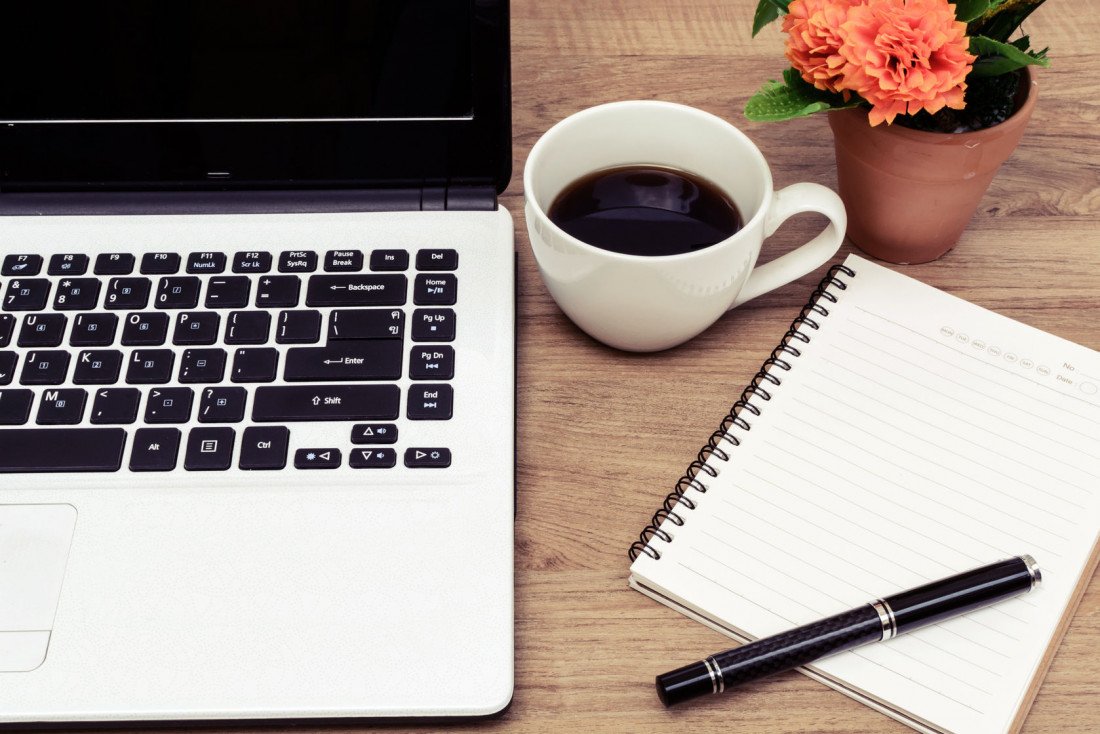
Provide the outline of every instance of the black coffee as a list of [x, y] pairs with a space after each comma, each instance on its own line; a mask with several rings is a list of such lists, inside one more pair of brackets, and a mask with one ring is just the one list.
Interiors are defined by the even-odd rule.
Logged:
[[723, 241], [741, 229], [743, 222], [736, 205], [714, 184], [688, 172], [651, 165], [630, 165], [596, 171], [568, 185], [548, 209], [548, 216], [556, 225], [569, 234], [593, 246], [620, 253], [647, 256], [662, 256], [691, 252]]

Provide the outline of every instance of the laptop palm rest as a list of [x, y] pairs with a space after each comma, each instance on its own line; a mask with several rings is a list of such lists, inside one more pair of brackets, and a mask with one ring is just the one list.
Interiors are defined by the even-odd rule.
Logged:
[[36, 505], [0, 505], [0, 672], [24, 672], [34, 670], [45, 660], [77, 515], [76, 509], [70, 504], [40, 504]]

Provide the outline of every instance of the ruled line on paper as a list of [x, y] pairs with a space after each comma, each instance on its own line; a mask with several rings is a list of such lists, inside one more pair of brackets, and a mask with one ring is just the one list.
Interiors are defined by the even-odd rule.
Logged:
[[[839, 584], [854, 589], [864, 599], [879, 598], [883, 596], [882, 589], [868, 589], [819, 565], [792, 553], [788, 549], [766, 539], [746, 528], [744, 523], [736, 523], [723, 516], [715, 515], [716, 519], [739, 533], [750, 537], [757, 542], [774, 550], [811, 569], [819, 575], [829, 577]], [[770, 568], [777, 574], [799, 586], [811, 590], [836, 602], [838, 610], [854, 604], [851, 600], [838, 598], [822, 590], [817, 582], [812, 584], [803, 577], [795, 576], [762, 560], [758, 554], [753, 554], [754, 560]], [[1003, 659], [1010, 658], [1003, 651], [964, 636], [947, 626], [938, 623], [930, 627], [937, 627], [943, 632]], [[740, 506], [733, 506], [739, 515], [746, 515], [777, 532], [783, 531], [766, 519]], [[728, 535], [724, 537], [705, 530], [704, 534], [721, 545], [736, 550], [741, 549], [729, 541]], [[956, 655], [952, 651], [935, 644], [925, 636], [919, 638], [920, 643], [936, 649], [945, 654]], [[979, 664], [967, 658], [965, 662], [990, 675], [1001, 677], [1001, 673]], [[819, 616], [825, 616], [829, 610], [799, 604], [810, 609]], [[1018, 639], [999, 630], [989, 628], [1014, 643]], [[979, 620], [971, 619], [970, 621], [987, 626]], [[886, 580], [884, 587], [894, 582]], [[1023, 623], [1027, 621], [1009, 615]], [[702, 554], [716, 561], [712, 555]], [[947, 569], [954, 573], [960, 569]]]
[[[770, 615], [782, 620], [791, 628], [797, 627], [799, 623], [771, 607], [763, 605], [743, 595], [730, 586], [727, 579], [719, 579], [691, 565], [678, 561], [677, 566], [729, 594]], [[897, 649], [896, 643], [889, 652], [891, 656], [904, 659], [908, 664], [923, 667], [937, 675], [949, 679], [989, 698], [995, 695], [990, 691], [976, 685], [971, 678], [961, 677]], [[891, 667], [886, 667], [891, 673], [901, 676], [928, 691], [960, 705], [980, 712], [981, 710], [946, 693], [943, 689], [907, 675]], [[752, 580], [739, 573], [737, 569], [725, 562], [696, 548], [695, 552], [745, 580]], [[779, 591], [769, 588], [772, 593], [816, 614], [820, 614], [804, 604]], [[881, 665], [858, 649], [850, 652], [865, 661], [877, 665]], [[976, 664], [947, 652], [954, 662], [967, 664], [980, 669]], [[910, 636], [910, 642], [916, 642], [918, 638]]]
[[[1004, 410], [1020, 414], [1032, 422], [1038, 419], [1061, 431], [1070, 433], [1077, 439], [1091, 442], [1100, 448], [1100, 432], [1095, 436], [1080, 432], [1060, 421], [1066, 418], [1065, 409], [1049, 401], [1042, 401], [1015, 387], [990, 381], [986, 375], [960, 366], [950, 361], [920, 350], [907, 342], [875, 330], [852, 320], [852, 325], [868, 330], [880, 339], [890, 339], [897, 345], [909, 348], [921, 356], [930, 358], [940, 366], [963, 372], [966, 377], [977, 378], [977, 381], [952, 379], [915, 361], [905, 362], [908, 367], [927, 374], [936, 380], [954, 385], [997, 405]], [[1074, 445], [1056, 441], [1045, 435], [1050, 428], [1037, 426], [1031, 429], [1032, 437], [1088, 459], [1095, 460], [1096, 455]], [[990, 411], [986, 405], [975, 405], [957, 397], [955, 401], [974, 411], [1015, 428], [1020, 426], [1011, 423], [1003, 416]], [[882, 345], [875, 345], [844, 331], [840, 336], [863, 345], [876, 353], [882, 354]], [[987, 370], [994, 368], [987, 363], [960, 351], [946, 347], [952, 355], [975, 361], [976, 365]], [[1015, 401], [1025, 401], [1039, 403], [1037, 407], [1026, 409], [1018, 407], [1016, 402], [1005, 402], [1005, 391], [1011, 393]], [[1100, 479], [1100, 475], [1064, 460], [1060, 460], [1079, 472], [1095, 479]], [[924, 384], [910, 376], [905, 376], [906, 381], [933, 392], [940, 392], [941, 388]], [[1001, 388], [1000, 392], [992, 393], [984, 389], [991, 383]], [[835, 344], [832, 348], [862, 358]], [[1024, 378], [1027, 386], [1037, 388], [1042, 386]], [[1058, 418], [1051, 418], [1048, 414], [1049, 410], [1057, 411]], [[1074, 412], [1073, 418], [1084, 417]], [[1062, 393], [1055, 391], [1057, 395], [1065, 397]]]
[[[1050, 536], [1055, 540], [1064, 543], [1068, 539], [1044, 526], [999, 507], [973, 500], [987, 510], [993, 511], [1013, 521]], [[946, 484], [916, 470], [911, 466], [895, 463], [895, 468], [905, 471], [926, 483], [943, 488], [955, 495], [961, 494], [961, 488]], [[1034, 540], [1034, 547], [1052, 555], [1060, 555], [1046, 544]], [[787, 414], [789, 418], [815, 429], [818, 424], [807, 421], [796, 414]], [[956, 508], [956, 512], [972, 521], [981, 522], [979, 517]], [[847, 439], [834, 436], [834, 440], [844, 443], [853, 448], [860, 449], [858, 445]], [[932, 499], [928, 494], [909, 488], [913, 493], [926, 500]], [[908, 452], [911, 458], [922, 459], [920, 455], [914, 452]], [[779, 432], [794, 435], [786, 429], [775, 429]], [[873, 452], [867, 452], [868, 457], [878, 457]], [[863, 431], [864, 435], [879, 438], [873, 434]], [[851, 428], [860, 430], [858, 426], [848, 423]], [[796, 436], [800, 439], [806, 440], [806, 436]], [[967, 483], [981, 484], [977, 482], [971, 482], [968, 478]], [[830, 415], [825, 411], [821, 411], [824, 415]]]
[[[1013, 477], [988, 464], [978, 462], [953, 449], [936, 443], [912, 431], [891, 425], [893, 431], [933, 447], [944, 454], [956, 457], [966, 466], [997, 474], [1031, 492], [1047, 494], [1052, 497], [1058, 498], [1033, 485]], [[976, 477], [958, 471], [959, 475], [969, 483], [983, 487], [1007, 499], [1049, 516], [1053, 520], [1062, 523], [1067, 522], [1063, 516], [1039, 504], [1029, 501]], [[880, 423], [889, 425], [883, 417], [855, 407], [824, 394], [818, 395], [842, 405], [846, 410], [855, 412]], [[808, 407], [818, 410], [828, 416], [830, 420], [843, 424], [855, 430], [863, 430], [853, 422], [840, 418], [835, 411], [830, 411], [804, 403]], [[899, 453], [906, 454], [915, 458], [928, 460], [922, 454], [895, 444], [892, 448]], [[818, 375], [838, 385], [844, 385], [824, 375]], [[925, 426], [935, 429], [935, 426], [925, 423]], [[868, 436], [873, 434], [864, 430]]]
[[[935, 394], [940, 394], [937, 388], [925, 385], [883, 365], [875, 363], [873, 367], [911, 385], [915, 385]], [[986, 446], [981, 446], [974, 441], [966, 437], [950, 431], [940, 425], [940, 431], [966, 442], [975, 445], [983, 450], [1014, 462], [1024, 464], [1016, 458], [998, 452]], [[886, 382], [875, 380], [863, 373], [858, 373], [863, 379], [876, 385], [905, 399], [916, 400], [913, 396]], [[998, 439], [1020, 446], [1018, 441], [1006, 435], [995, 433], [992, 429], [983, 427], [983, 433]], [[1059, 463], [1091, 478], [1100, 480], [1100, 476], [1061, 459]], [[845, 364], [830, 359], [822, 354], [821, 360], [834, 366], [846, 370], [851, 370]], [[1065, 483], [1087, 496], [1092, 494], [1090, 490], [1066, 479]], [[859, 355], [834, 346], [834, 350], [859, 359]], [[903, 409], [883, 403], [899, 412], [905, 412]], [[1041, 438], [1034, 432], [1030, 432], [1028, 438]], [[969, 421], [966, 427], [976, 427], [975, 422]], [[993, 399], [1004, 401], [1005, 395], [1000, 395]], [[953, 398], [953, 403], [963, 403], [956, 398]], [[1074, 503], [1079, 508], [1084, 508], [1081, 504]], [[1003, 419], [999, 419], [1003, 422], [1009, 422]]]
[[[979, 356], [956, 348], [914, 329], [907, 325], [870, 311], [863, 307], [856, 305], [856, 310], [878, 321], [883, 322], [909, 333], [950, 352], [981, 364], [1009, 376], [1014, 379], [1023, 380], [1036, 387], [1052, 394], [1073, 402], [1086, 405], [1095, 410], [1098, 406], [1094, 402], [1066, 393], [1061, 390], [1039, 383], [1014, 370], [1008, 369], [1001, 365], [985, 361]], [[1100, 420], [1085, 416], [1075, 416], [1089, 422], [1100, 428]], [[1041, 405], [1050, 405], [1049, 401], [1044, 401], [1037, 398], [1030, 398]], [[897, 341], [895, 337], [879, 332], [875, 332], [881, 335]], [[1012, 327], [1019, 328], [1023, 325], [1018, 322], [1012, 322]], [[859, 323], [851, 319], [849, 323]], [[922, 354], [930, 354], [919, 349]]]
[[[865, 526], [844, 517], [821, 504], [813, 501], [802, 495], [797, 495], [781, 485], [746, 470], [748, 475], [787, 495], [841, 520], [860, 532], [869, 533], [902, 550], [904, 554], [911, 554], [919, 556], [941, 567], [944, 571], [934, 576], [908, 569], [922, 581], [927, 582], [933, 581], [935, 577], [957, 572], [958, 567], [952, 567], [915, 550], [910, 546], [896, 541], [881, 533], [870, 530]], [[850, 536], [842, 536], [835, 532], [835, 527], [831, 525], [827, 527], [795, 513], [787, 511], [791, 515], [837, 539], [847, 542], [877, 556], [883, 556], [883, 548], [871, 548], [854, 542]], [[830, 549], [816, 544], [812, 544], [827, 555], [853, 565], [846, 557], [839, 556]], [[1028, 621], [1008, 612], [1002, 606], [995, 609], [1000, 614], [1022, 624]], [[739, 491], [752, 496], [765, 503], [775, 504], [742, 485]], [[861, 569], [864, 573], [868, 573], [883, 581], [884, 586], [897, 584], [896, 578], [888, 578]], [[990, 627], [990, 629], [1014, 642], [1019, 642], [1017, 638], [1000, 629]], [[804, 477], [796, 477], [805, 483], [817, 489], [824, 489], [821, 485]], [[726, 501], [740, 512], [745, 512], [744, 508]], [[871, 595], [872, 591], [865, 589], [860, 589], [864, 594]]]

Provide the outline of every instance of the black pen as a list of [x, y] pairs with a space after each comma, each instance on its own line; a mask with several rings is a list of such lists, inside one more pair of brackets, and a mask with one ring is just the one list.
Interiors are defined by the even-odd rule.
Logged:
[[1028, 591], [1041, 581], [1041, 573], [1033, 557], [1024, 555], [994, 563], [877, 600], [859, 608], [713, 655], [701, 661], [658, 676], [656, 682], [658, 696], [667, 707], [707, 694], [716, 693], [773, 674], [805, 665], [824, 657], [865, 644], [882, 640], [980, 608]]

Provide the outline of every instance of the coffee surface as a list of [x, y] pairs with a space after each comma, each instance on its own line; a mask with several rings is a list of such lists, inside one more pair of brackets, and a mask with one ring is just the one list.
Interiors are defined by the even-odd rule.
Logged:
[[651, 165], [630, 165], [599, 170], [578, 179], [565, 188], [548, 209], [548, 217], [565, 232], [593, 246], [620, 253], [645, 256], [667, 256], [695, 251], [723, 241], [741, 229], [743, 222], [737, 207], [724, 192], [711, 182], [686, 171]]

